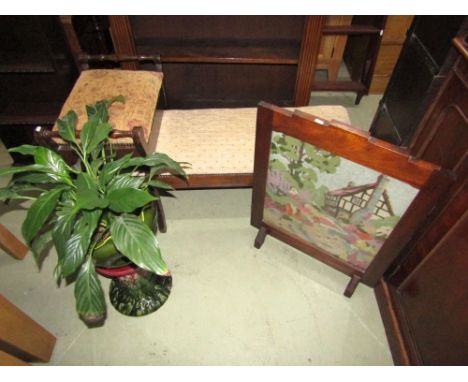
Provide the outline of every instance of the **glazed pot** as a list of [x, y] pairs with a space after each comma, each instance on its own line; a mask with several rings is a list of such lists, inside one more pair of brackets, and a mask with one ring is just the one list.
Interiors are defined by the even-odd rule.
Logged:
[[[126, 257], [119, 252], [113, 243], [112, 236], [109, 234], [100, 241], [96, 246], [93, 254], [93, 258], [96, 268], [96, 272], [106, 277], [119, 277], [133, 274], [138, 267], [134, 264]], [[154, 229], [154, 225], [156, 212], [155, 208], [151, 205], [147, 206], [148, 207], [143, 208], [139, 215], [141, 219], [146, 225], [152, 229]]]

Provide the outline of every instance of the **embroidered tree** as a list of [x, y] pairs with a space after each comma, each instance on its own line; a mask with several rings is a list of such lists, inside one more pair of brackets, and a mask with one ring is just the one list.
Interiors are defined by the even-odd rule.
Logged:
[[[314, 196], [314, 201], [321, 207], [324, 203], [324, 195], [328, 190], [325, 186], [317, 187], [316, 184], [318, 178], [317, 173], [335, 173], [340, 163], [340, 158], [324, 150], [319, 149], [312, 145], [306, 143], [290, 136], [279, 133], [274, 133], [272, 141], [272, 148], [270, 164], [270, 171], [274, 171], [280, 187], [275, 190], [279, 195], [284, 194], [292, 189], [296, 192], [303, 190], [310, 191]], [[291, 186], [287, 191], [284, 184], [286, 182]]]

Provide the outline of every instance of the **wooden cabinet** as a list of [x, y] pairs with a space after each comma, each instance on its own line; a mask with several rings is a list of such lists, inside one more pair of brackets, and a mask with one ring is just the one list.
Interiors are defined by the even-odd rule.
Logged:
[[429, 365], [466, 365], [468, 357], [468, 179], [468, 40], [461, 37], [456, 40], [458, 58], [435, 97], [410, 145], [411, 152], [418, 157], [435, 163], [452, 172], [454, 182], [441, 207], [441, 211], [421, 233], [421, 238], [412, 248], [407, 248], [402, 257], [385, 277], [376, 292], [394, 359], [396, 364]]
[[[322, 36], [317, 63], [316, 70], [327, 70], [328, 81], [337, 81], [339, 69], [343, 59], [343, 55], [347, 40], [347, 35], [340, 35], [335, 35]], [[337, 15], [333, 16], [326, 16], [325, 21], [325, 26], [346, 26], [351, 24], [353, 16], [345, 15], [347, 16], [340, 16]]]
[[165, 86], [168, 108], [227, 107], [255, 106], [261, 99], [280, 105], [294, 105], [299, 106], [308, 104], [323, 22], [323, 16], [127, 16], [110, 16], [110, 26], [116, 54], [148, 54], [160, 56], [165, 77]]
[[413, 19], [413, 16], [394, 16], [388, 16], [385, 26], [380, 46], [378, 53], [375, 67], [369, 91], [372, 94], [381, 94], [385, 91], [399, 56], [409, 28]]
[[[35, 126], [53, 124], [58, 115], [62, 105], [72, 87], [77, 76], [77, 72], [67, 47], [57, 16], [1, 16], [0, 33], [2, 37], [0, 48], [0, 137], [5, 145], [9, 147], [32, 142], [32, 132]], [[17, 154], [11, 154], [16, 159]], [[18, 160], [23, 156], [18, 155]]]
[[464, 16], [415, 16], [407, 38], [371, 126], [370, 131], [371, 135], [401, 146], [408, 146], [419, 125], [427, 113], [448, 72], [453, 65], [457, 54], [451, 43], [452, 38], [466, 30], [468, 25], [468, 18]]
[[[319, 53], [317, 69], [324, 69], [328, 70], [328, 80], [315, 81], [312, 85], [314, 91], [349, 91], [357, 93], [356, 104], [360, 102], [361, 98], [368, 93], [376, 62], [377, 53], [380, 45], [381, 37], [387, 16], [376, 16], [327, 16], [325, 20], [326, 24], [322, 32], [322, 41]], [[350, 78], [337, 78], [336, 74], [342, 61], [345, 65]]]

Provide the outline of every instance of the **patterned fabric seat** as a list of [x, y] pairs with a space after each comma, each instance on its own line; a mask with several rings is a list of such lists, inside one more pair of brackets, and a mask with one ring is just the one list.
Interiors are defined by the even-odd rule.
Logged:
[[[86, 105], [122, 94], [127, 98], [125, 103], [114, 103], [109, 110], [110, 116], [109, 120], [114, 129], [131, 132], [136, 127], [141, 127], [143, 132], [137, 140], [144, 141], [142, 145], [135, 141], [135, 137], [113, 138], [113, 143], [125, 152], [132, 151], [135, 146], [142, 147], [138, 151], [143, 155], [155, 151], [167, 154], [178, 161], [191, 163], [191, 167], [186, 169], [189, 175], [203, 176], [232, 175], [253, 175], [257, 107], [208, 109], [176, 110], [156, 110], [158, 95], [162, 85], [163, 74], [159, 72], [99, 69], [83, 71], [72, 90], [61, 111], [60, 118], [71, 110], [75, 110], [78, 115], [78, 130], [87, 121]], [[289, 110], [297, 109], [321, 118], [349, 124], [349, 119], [346, 109], [340, 106], [307, 106], [296, 108], [289, 108]], [[59, 137], [53, 137], [56, 144], [64, 143]], [[216, 180], [208, 185], [218, 185]], [[52, 130], [59, 129], [56, 124]], [[204, 186], [204, 182], [196, 184]], [[250, 185], [248, 180], [245, 185]]]
[[[255, 145], [256, 120], [257, 108], [222, 108], [220, 109], [163, 110], [158, 139], [156, 146], [156, 151], [167, 154], [176, 160], [191, 163], [192, 167], [186, 170], [189, 175], [234, 174], [253, 174], [253, 164]], [[291, 110], [299, 110], [327, 120], [335, 120], [349, 125], [349, 117], [345, 108], [341, 106], [308, 106], [296, 108], [287, 108]]]
[[[154, 115], [163, 77], [162, 73], [149, 71], [113, 70], [100, 69], [83, 71], [75, 84], [60, 113], [60, 118], [67, 114], [69, 110], [75, 110], [78, 115], [78, 129], [80, 129], [87, 120], [86, 105], [103, 99], [107, 99], [119, 95], [123, 95], [127, 98], [125, 103], [114, 103], [109, 110], [109, 119], [115, 130], [131, 131], [134, 127], [142, 126], [146, 140], [150, 142]], [[121, 144], [133, 144], [132, 138], [117, 138], [114, 143]], [[57, 130], [57, 124], [52, 129]]]

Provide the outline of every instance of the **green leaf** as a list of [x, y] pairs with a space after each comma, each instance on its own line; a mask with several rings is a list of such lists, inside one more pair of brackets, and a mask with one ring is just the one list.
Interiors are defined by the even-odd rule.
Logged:
[[109, 203], [106, 199], [101, 199], [97, 186], [90, 175], [87, 173], [80, 173], [77, 177], [75, 184], [77, 188], [76, 205], [76, 209], [81, 209], [92, 210], [96, 208], [103, 208], [107, 207]]
[[83, 319], [91, 321], [96, 321], [104, 318], [105, 312], [105, 300], [104, 293], [93, 263], [90, 256], [87, 261], [82, 265], [76, 281], [74, 291], [76, 302], [76, 309], [78, 313]]
[[87, 173], [81, 172], [83, 173], [79, 173], [77, 177], [75, 182], [76, 190], [77, 193], [89, 191], [96, 191], [97, 193], [97, 187], [91, 175]]
[[114, 218], [110, 228], [112, 237], [116, 248], [138, 266], [151, 272], [161, 275], [168, 275], [169, 271], [166, 264], [162, 258], [158, 242], [156, 237], [152, 231], [139, 219], [132, 215], [123, 214]]
[[46, 247], [50, 242], [52, 238], [52, 230], [50, 229], [45, 232], [39, 234], [31, 243], [30, 248], [37, 265], [38, 265], [39, 268], [41, 264], [41, 257], [43, 252]]
[[126, 188], [130, 188], [139, 189], [144, 181], [144, 176], [134, 176], [131, 174], [125, 173], [127, 174], [122, 174], [118, 175], [111, 180], [108, 185], [108, 192], [119, 189]]
[[[76, 218], [76, 214], [72, 211], [68, 214], [58, 215], [56, 223], [53, 230], [52, 236], [57, 253], [59, 261], [58, 263], [61, 264], [67, 256], [66, 249], [67, 242], [70, 238], [74, 225]], [[60, 269], [61, 272], [61, 266]]]
[[21, 199], [29, 199], [29, 197], [28, 196], [24, 196], [18, 193], [16, 192], [18, 191], [8, 188], [3, 188], [1, 189], [0, 190], [0, 201], [12, 200]]
[[27, 213], [26, 219], [24, 221], [22, 227], [22, 233], [25, 241], [29, 244], [48, 219], [49, 216], [55, 208], [58, 200], [65, 188], [61, 187], [46, 192], [39, 197], [30, 207]]
[[0, 170], [0, 176], [8, 175], [13, 174], [25, 172], [29, 171], [33, 172], [37, 171], [38, 172], [46, 172], [47, 170], [44, 166], [36, 164], [32, 164], [34, 165], [18, 166], [13, 166], [1, 169]]
[[109, 204], [109, 200], [99, 197], [98, 193], [91, 191], [84, 191], [86, 192], [81, 192], [77, 194], [76, 207], [79, 209], [89, 210], [93, 210], [97, 208], [101, 209], [106, 208]]
[[72, 183], [69, 173], [69, 167], [65, 162], [60, 155], [49, 149], [44, 147], [38, 147], [34, 155], [35, 160], [36, 164], [41, 165], [47, 169], [48, 176], [55, 180], [66, 184], [71, 185]]
[[90, 119], [96, 116], [101, 122], [107, 122], [109, 118], [108, 109], [111, 104], [115, 102], [120, 102], [125, 103], [125, 97], [121, 95], [107, 99], [101, 100], [91, 105], [86, 105], [86, 109], [89, 120]]
[[180, 165], [186, 162], [180, 163], [176, 161], [171, 158], [166, 154], [162, 153], [153, 153], [145, 157], [141, 157], [133, 158], [129, 161], [128, 166], [145, 166], [155, 168], [160, 171], [157, 173], [161, 173], [168, 172], [177, 175], [181, 175], [186, 177], [186, 173]]
[[127, 163], [131, 160], [132, 154], [129, 153], [117, 160], [106, 163], [103, 167], [100, 174], [99, 178], [101, 185], [106, 186], [113, 177], [117, 175], [120, 170], [126, 168]]
[[174, 188], [170, 185], [162, 181], [156, 180], [152, 180], [149, 182], [149, 186], [151, 186], [155, 188], [167, 190], [174, 190]]
[[40, 183], [38, 184], [52, 183], [57, 182], [47, 174], [45, 173], [30, 173], [28, 174], [20, 175], [14, 177], [14, 182], [17, 183]]
[[97, 227], [101, 215], [101, 211], [83, 211], [81, 216], [76, 222], [73, 233], [67, 241], [65, 245], [64, 256], [61, 260], [60, 264], [62, 269], [62, 275], [66, 277], [72, 274], [80, 267], [84, 260], [89, 248], [93, 234]]
[[109, 134], [112, 130], [112, 126], [108, 123], [100, 122], [98, 115], [94, 115], [89, 121], [85, 123], [81, 132], [81, 142], [83, 149], [84, 153], [90, 153], [103, 141], [107, 138]]
[[28, 144], [24, 145], [23, 145], [9, 149], [8, 151], [10, 152], [14, 152], [19, 153], [23, 155], [35, 155], [35, 154], [37, 150], [40, 146], [26, 145]]
[[59, 134], [65, 141], [72, 142], [76, 144], [76, 135], [75, 135], [78, 117], [75, 111], [70, 111], [61, 119], [57, 119], [58, 129]]
[[109, 201], [109, 208], [116, 212], [131, 212], [138, 208], [146, 205], [157, 198], [154, 197], [145, 190], [142, 190], [130, 188], [122, 188], [120, 189], [112, 190], [107, 194], [107, 198]]
[[99, 169], [100, 169], [104, 162], [102, 158], [98, 158], [93, 160], [92, 161], [90, 164], [91, 167], [94, 172], [94, 173], [98, 173]]

